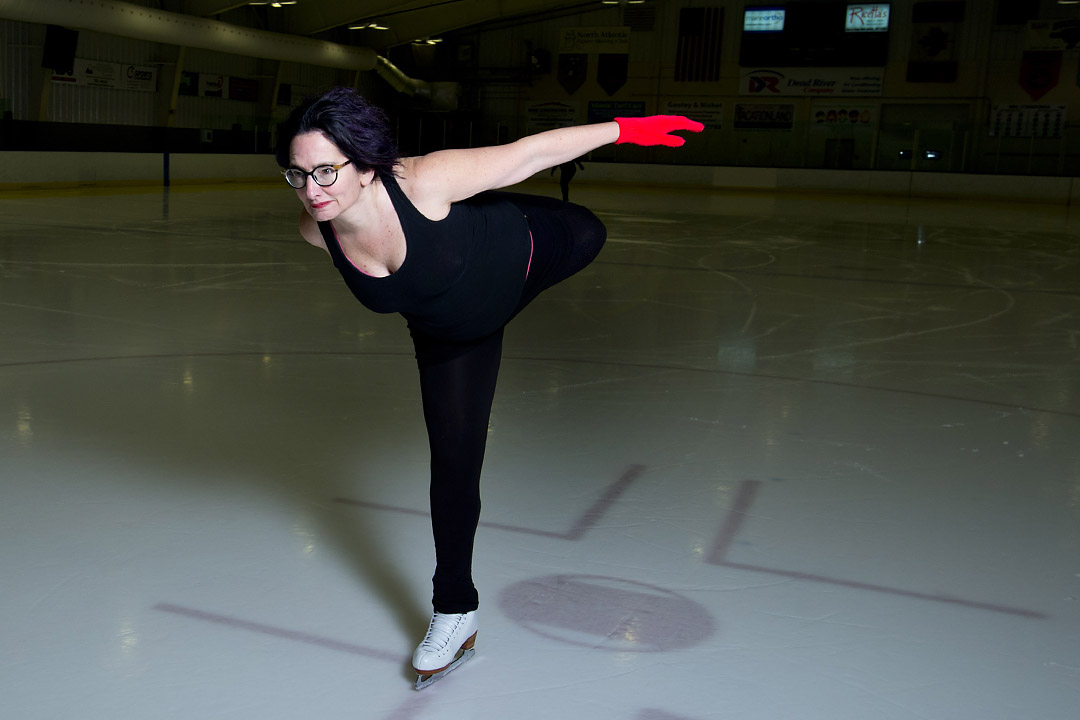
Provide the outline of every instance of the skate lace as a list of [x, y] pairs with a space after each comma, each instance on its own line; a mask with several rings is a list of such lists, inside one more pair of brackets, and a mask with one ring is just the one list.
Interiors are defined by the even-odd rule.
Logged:
[[433, 617], [422, 645], [441, 650], [447, 646], [456, 631], [464, 619], [464, 615], [453, 615], [436, 613]]

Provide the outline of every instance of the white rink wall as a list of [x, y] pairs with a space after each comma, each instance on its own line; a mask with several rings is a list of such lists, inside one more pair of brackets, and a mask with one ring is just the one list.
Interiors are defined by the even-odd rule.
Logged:
[[[81, 185], [137, 185], [149, 182], [164, 184], [166, 157], [158, 153], [76, 152], [0, 152], [0, 161], [5, 169], [5, 181], [0, 184], [0, 190], [52, 185], [62, 186]], [[169, 176], [172, 183], [256, 182], [279, 178], [279, 168], [271, 155], [233, 154], [170, 154], [168, 158]]]
[[[574, 185], [619, 184], [674, 186], [774, 192], [833, 193], [932, 198], [1011, 201], [1066, 205], [1080, 202], [1080, 184], [1070, 177], [991, 175], [916, 172], [779, 168], [689, 166], [619, 163], [587, 163], [587, 173], [578, 174]], [[164, 184], [166, 158], [162, 154], [144, 153], [54, 152], [0, 152], [0, 161], [5, 169], [5, 182], [0, 183], [0, 191], [55, 186]], [[191, 154], [171, 154], [168, 158], [168, 174], [172, 184], [275, 181], [280, 171], [271, 155]], [[557, 182], [547, 170], [534, 176], [533, 181]]]

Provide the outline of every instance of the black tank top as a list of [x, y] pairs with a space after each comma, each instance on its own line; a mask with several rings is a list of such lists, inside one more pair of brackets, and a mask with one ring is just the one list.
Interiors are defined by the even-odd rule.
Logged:
[[364, 306], [378, 313], [402, 313], [411, 328], [446, 340], [469, 340], [485, 336], [499, 329], [515, 310], [525, 282], [531, 251], [528, 223], [519, 209], [494, 194], [482, 194], [452, 205], [447, 217], [436, 222], [427, 218], [415, 208], [391, 175], [381, 175], [402, 227], [406, 242], [406, 258], [397, 271], [386, 277], [369, 276], [355, 267], [342, 251], [330, 221], [317, 223], [333, 261], [348, 287]]

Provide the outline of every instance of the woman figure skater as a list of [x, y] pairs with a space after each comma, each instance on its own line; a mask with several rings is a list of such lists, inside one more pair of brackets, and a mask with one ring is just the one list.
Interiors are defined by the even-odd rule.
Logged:
[[419, 690], [470, 657], [477, 630], [478, 594], [471, 577], [473, 545], [480, 512], [480, 476], [505, 324], [545, 289], [578, 272], [597, 256], [607, 236], [603, 224], [586, 208], [549, 198], [489, 192], [512, 185], [610, 142], [678, 146], [685, 140], [668, 134], [674, 130], [701, 131], [703, 125], [678, 116], [636, 118], [546, 131], [502, 146], [440, 151], [417, 157], [399, 157], [384, 114], [351, 89], [339, 88], [302, 103], [280, 127], [276, 159], [303, 206], [298, 229], [306, 241], [325, 250], [357, 299], [373, 312], [400, 313], [406, 320], [414, 344], [430, 450], [430, 505], [436, 555], [431, 623], [412, 660]]

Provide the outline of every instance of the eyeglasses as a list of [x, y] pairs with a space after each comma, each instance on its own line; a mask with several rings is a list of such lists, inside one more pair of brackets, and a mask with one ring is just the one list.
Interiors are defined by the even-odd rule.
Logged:
[[284, 170], [282, 172], [288, 184], [295, 189], [301, 189], [305, 187], [308, 175], [320, 186], [325, 187], [333, 185], [337, 179], [339, 170], [353, 162], [348, 160], [340, 164], [319, 166], [308, 172], [295, 168]]

